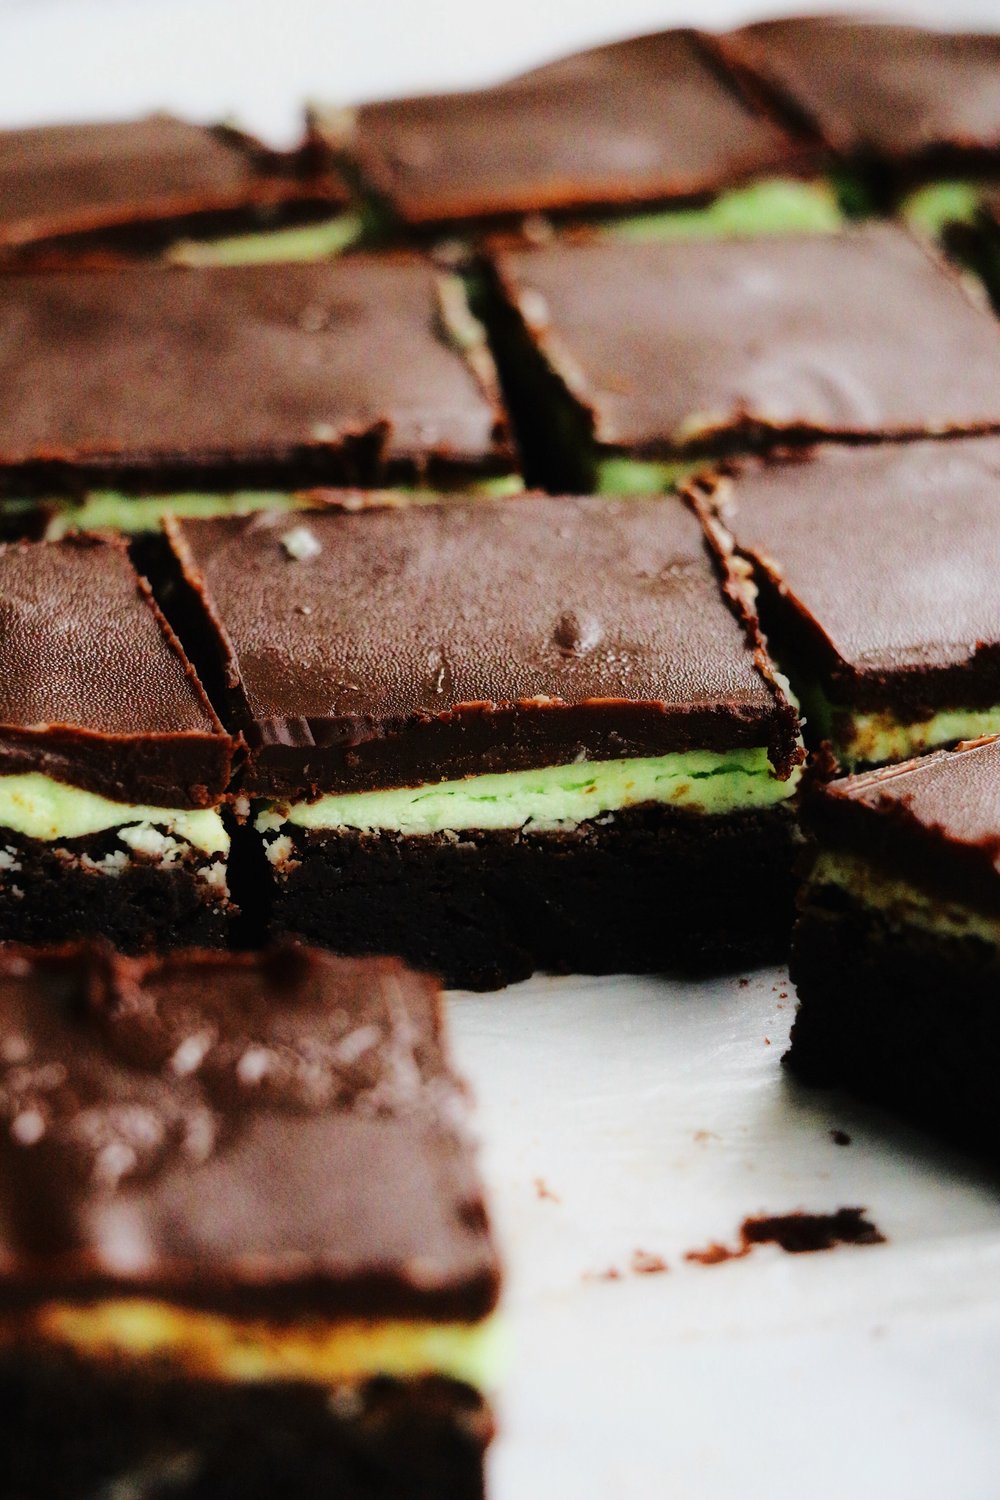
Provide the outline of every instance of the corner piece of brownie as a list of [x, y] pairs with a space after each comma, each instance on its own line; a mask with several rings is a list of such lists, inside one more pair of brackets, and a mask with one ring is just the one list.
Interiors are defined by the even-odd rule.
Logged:
[[483, 1388], [491, 1381], [499, 1271], [466, 1127], [467, 1098], [446, 1057], [436, 985], [391, 959], [348, 961], [294, 947], [255, 955], [184, 953], [162, 960], [123, 960], [100, 950], [4, 953], [0, 961], [0, 1430], [8, 1492], [36, 1500], [131, 1492], [189, 1500], [343, 1497], [349, 1500], [416, 1500], [431, 1495], [481, 1500], [483, 1454], [493, 1426]]
[[1000, 739], [993, 738], [831, 783], [804, 802], [803, 814], [816, 846], [792, 943], [791, 974], [800, 998], [786, 1065], [803, 1081], [848, 1089], [997, 1160], [1000, 1146], [995, 1097], [1000, 1044]]

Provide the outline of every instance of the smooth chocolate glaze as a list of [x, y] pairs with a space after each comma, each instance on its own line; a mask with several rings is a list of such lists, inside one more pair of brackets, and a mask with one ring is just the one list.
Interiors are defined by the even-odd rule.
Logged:
[[125, 960], [103, 953], [7, 954], [0, 962], [0, 1301], [10, 1310], [54, 1300], [144, 1296], [242, 1317], [479, 1318], [495, 1304], [499, 1272], [464, 1122], [465, 1098], [443, 1055], [437, 985], [391, 959], [343, 960], [300, 947], [249, 955], [188, 952], [162, 960]]
[[755, 176], [803, 171], [809, 154], [804, 144], [757, 111], [719, 75], [693, 31], [678, 29], [604, 46], [549, 64], [495, 88], [366, 104], [359, 108], [346, 148], [364, 178], [407, 224], [422, 226], [468, 220], [494, 220], [527, 213], [635, 206], [710, 196]]
[[293, 487], [347, 478], [372, 484], [386, 474], [420, 474], [436, 465], [510, 471], [511, 456], [495, 391], [485, 389], [444, 326], [437, 273], [418, 257], [355, 256], [334, 263], [179, 269], [135, 267], [117, 273], [65, 272], [7, 277], [0, 285], [0, 375], [5, 393], [0, 412], [0, 480], [10, 489], [103, 481], [132, 486], [236, 487], [249, 480]]
[[796, 123], [810, 126], [827, 147], [845, 157], [876, 161], [908, 171], [1000, 167], [1000, 34], [956, 34], [835, 15], [780, 19], [756, 23], [716, 39], [722, 55], [740, 76], [752, 78]]
[[233, 130], [201, 126], [162, 114], [129, 121], [46, 126], [0, 132], [0, 254], [27, 255], [40, 246], [58, 247], [68, 255], [97, 235], [115, 234], [123, 246], [131, 235], [138, 244], [158, 226], [167, 225], [180, 233], [239, 214], [251, 229], [256, 218], [276, 217], [277, 221], [306, 201], [332, 212], [347, 204], [346, 188], [329, 170], [315, 176], [296, 157], [283, 157]]
[[0, 775], [36, 771], [119, 801], [177, 808], [208, 806], [222, 798], [230, 774], [233, 745], [212, 710], [195, 673], [153, 601], [147, 583], [134, 572], [122, 542], [83, 538], [54, 544], [20, 543], [0, 546]]
[[903, 719], [920, 719], [940, 707], [989, 707], [1000, 704], [1000, 437], [816, 451], [809, 459], [792, 456], [770, 462], [746, 462], [696, 498], [712, 534], [730, 564], [738, 555], [751, 560], [762, 592], [757, 603], [776, 654], [822, 686], [832, 701], [861, 710], [890, 709]]
[[847, 850], [945, 899], [958, 900], [990, 915], [1000, 915], [1000, 738], [969, 743], [953, 751], [940, 751], [903, 764], [843, 778], [815, 791], [806, 808], [807, 820], [821, 846]]
[[[764, 744], [783, 775], [795, 758], [793, 710], [765, 675], [762, 657], [723, 597], [696, 520], [675, 497], [621, 500], [534, 497], [397, 509], [167, 523], [189, 605], [201, 615], [189, 638], [211, 681], [223, 685], [220, 708], [251, 746], [244, 784], [252, 792], [301, 797], [325, 791], [404, 786], [481, 773], [571, 762]], [[307, 530], [317, 555], [295, 560], [282, 542], [293, 526]]]
[[540, 354], [561, 378], [600, 446], [641, 456], [715, 452], [825, 436], [859, 439], [982, 430], [1000, 427], [1000, 328], [942, 262], [899, 227], [873, 225], [836, 234], [717, 241], [565, 244], [497, 253], [494, 264], [505, 299], [516, 309]]

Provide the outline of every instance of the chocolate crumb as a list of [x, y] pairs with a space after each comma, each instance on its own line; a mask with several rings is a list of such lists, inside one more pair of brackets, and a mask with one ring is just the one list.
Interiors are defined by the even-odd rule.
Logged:
[[660, 1256], [637, 1248], [633, 1253], [631, 1259], [631, 1269], [635, 1275], [648, 1275], [666, 1273], [669, 1269], [667, 1262]]
[[540, 1200], [549, 1201], [557, 1203], [561, 1201], [560, 1197], [552, 1190], [542, 1177], [536, 1177], [534, 1180], [534, 1185], [537, 1196]]
[[582, 1273], [584, 1281], [595, 1281], [608, 1282], [617, 1281], [622, 1279], [622, 1273], [616, 1266], [611, 1266], [603, 1270], [595, 1272], [590, 1271]]
[[773, 1243], [788, 1254], [808, 1253], [831, 1249], [838, 1245], [872, 1245], [885, 1243], [885, 1237], [872, 1222], [864, 1218], [864, 1208], [846, 1207], [829, 1214], [810, 1214], [800, 1211], [784, 1215], [751, 1217], [744, 1220], [740, 1228], [740, 1244], [738, 1248], [731, 1248], [714, 1241], [703, 1249], [685, 1252], [685, 1260], [705, 1265], [714, 1265], [729, 1260], [743, 1258], [757, 1245]]
[[749, 979], [745, 977], [740, 977], [738, 981], [739, 988], [745, 988], [749, 986]]
[[849, 1146], [852, 1140], [851, 1136], [844, 1130], [837, 1128], [830, 1129], [830, 1137], [836, 1145], [843, 1147]]

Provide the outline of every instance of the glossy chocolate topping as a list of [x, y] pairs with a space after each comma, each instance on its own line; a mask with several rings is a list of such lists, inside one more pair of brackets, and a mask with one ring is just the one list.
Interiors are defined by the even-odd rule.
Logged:
[[676, 499], [631, 500], [528, 498], [298, 517], [316, 556], [291, 558], [282, 539], [292, 530], [289, 516], [169, 524], [172, 543], [204, 612], [206, 629], [218, 628], [214, 676], [225, 675], [229, 713], [250, 742], [249, 790], [301, 797], [317, 791], [402, 786], [485, 772], [703, 748], [767, 745], [784, 771], [793, 752], [794, 718], [765, 678], [740, 625], [724, 600], [697, 522]]
[[113, 275], [75, 272], [9, 277], [0, 286], [0, 456], [9, 488], [38, 471], [45, 477], [60, 467], [71, 475], [147, 482], [225, 483], [262, 470], [273, 482], [295, 484], [350, 475], [373, 482], [384, 468], [417, 473], [439, 462], [497, 468], [509, 460], [496, 399], [485, 391], [445, 327], [435, 270], [422, 259], [358, 256], [332, 264], [296, 264], [181, 270], [136, 267]]
[[505, 290], [541, 351], [590, 419], [598, 444], [648, 455], [819, 435], [864, 437], [933, 433], [1000, 426], [1000, 329], [988, 312], [973, 301], [955, 276], [900, 228], [873, 226], [832, 235], [705, 242], [593, 243], [500, 253], [496, 261]]
[[822, 844], [847, 849], [893, 871], [906, 881], [1000, 916], [1000, 738], [970, 744], [953, 751], [940, 751], [898, 766], [850, 776], [830, 784], [810, 800], [809, 819]]
[[805, 162], [804, 146], [754, 110], [719, 76], [691, 30], [675, 30], [598, 48], [535, 70], [502, 86], [473, 92], [411, 98], [361, 106], [348, 147], [364, 176], [406, 222], [417, 225], [549, 211], [632, 205], [710, 195], [756, 175], [796, 172]]
[[279, 207], [305, 195], [328, 198], [332, 209], [346, 202], [345, 188], [330, 176], [317, 181], [292, 172], [290, 163], [234, 132], [200, 126], [164, 115], [124, 122], [40, 127], [0, 132], [0, 251], [58, 238], [241, 209]]
[[1000, 437], [819, 451], [811, 458], [747, 464], [719, 483], [705, 507], [722, 550], [752, 558], [763, 590], [759, 606], [767, 629], [772, 615], [792, 661], [817, 675], [834, 701], [870, 708], [892, 708], [912, 718], [935, 706], [991, 706], [1000, 703]]
[[296, 947], [254, 955], [188, 953], [156, 962], [87, 956], [7, 956], [0, 967], [0, 1302], [14, 1308], [35, 1302], [107, 1296], [160, 1298], [243, 1317], [478, 1318], [497, 1300], [498, 1268], [465, 1124], [467, 1101], [443, 1054], [436, 984], [391, 959], [347, 960]]
[[35, 771], [120, 801], [177, 808], [211, 805], [223, 794], [229, 777], [232, 745], [216, 719], [192, 669], [152, 601], [147, 585], [135, 574], [123, 544], [89, 540], [56, 543], [25, 543], [0, 546], [0, 774]]
[[809, 123], [827, 145], [843, 155], [881, 158], [906, 167], [927, 158], [939, 163], [990, 158], [1000, 165], [1000, 34], [949, 34], [910, 26], [874, 23], [843, 17], [809, 17], [759, 22], [717, 40], [724, 57], [738, 70], [754, 76], [798, 122]]

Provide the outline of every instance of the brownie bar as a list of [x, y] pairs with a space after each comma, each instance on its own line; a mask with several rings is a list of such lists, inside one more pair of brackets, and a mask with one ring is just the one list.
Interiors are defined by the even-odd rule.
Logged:
[[0, 285], [0, 368], [7, 393], [0, 415], [0, 491], [17, 495], [109, 485], [135, 492], [260, 487], [292, 490], [324, 483], [416, 482], [509, 474], [514, 466], [484, 336], [464, 303], [461, 285], [418, 258], [357, 256], [330, 264], [181, 269], [135, 267], [114, 276], [67, 272], [5, 278]]
[[612, 501], [533, 496], [512, 500], [309, 516], [291, 556], [287, 516], [167, 524], [177, 563], [170, 604], [228, 721], [248, 745], [240, 783], [273, 896], [262, 921], [342, 951], [397, 950], [467, 986], [494, 987], [542, 965], [563, 969], [724, 967], [775, 949], [787, 918], [792, 829], [785, 804], [794, 787], [798, 724], [749, 626], [726, 603], [696, 520], [677, 499]]
[[5, 269], [89, 262], [112, 264], [121, 259], [161, 252], [180, 236], [205, 236], [266, 230], [341, 215], [350, 203], [346, 187], [329, 167], [317, 165], [306, 152], [284, 157], [230, 128], [200, 126], [162, 114], [131, 121], [39, 127], [0, 132], [0, 265]]
[[844, 1087], [995, 1158], [1000, 1147], [995, 1105], [995, 1082], [1000, 1056], [1000, 1015], [996, 1002], [1000, 968], [1000, 740], [993, 739], [934, 754], [895, 768], [847, 778], [816, 794], [806, 810], [817, 848], [793, 938], [791, 972], [800, 998], [787, 1065], [806, 1082]]
[[950, 33], [843, 16], [795, 17], [756, 23], [714, 40], [723, 57], [741, 79], [759, 92], [788, 119], [807, 129], [841, 159], [868, 169], [883, 183], [950, 173], [1000, 170], [1000, 37], [995, 33]]
[[83, 951], [7, 954], [0, 965], [3, 1247], [0, 1280], [0, 1382], [18, 1500], [101, 1497], [118, 1485], [189, 1500], [280, 1493], [307, 1500], [321, 1493], [358, 1497], [482, 1496], [482, 1457], [492, 1426], [477, 1374], [498, 1288], [498, 1269], [468, 1140], [464, 1093], [446, 1058], [436, 986], [392, 960], [346, 961], [296, 948], [243, 957], [190, 953], [157, 963]]
[[807, 738], [826, 742], [845, 766], [900, 760], [926, 749], [1000, 731], [1000, 621], [997, 578], [1000, 573], [1000, 437], [855, 448], [826, 447], [809, 456], [745, 462], [691, 490], [739, 595], [748, 566], [755, 591], [753, 602], [775, 656], [789, 675], [805, 711]]
[[602, 464], [623, 458], [672, 462], [827, 438], [856, 441], [980, 431], [1000, 427], [1000, 330], [987, 310], [976, 303], [947, 265], [898, 227], [874, 225], [837, 234], [688, 243], [592, 243], [498, 252], [493, 260], [495, 337], [506, 389], [524, 393], [514, 408], [531, 482], [602, 488]]
[[233, 746], [207, 701], [197, 677], [120, 544], [84, 539], [56, 544], [9, 544], [0, 548], [0, 940], [41, 941], [105, 934], [126, 950], [224, 940], [231, 912], [226, 870], [229, 836], [219, 811], [230, 778]]
[[503, 222], [538, 213], [566, 215], [706, 200], [755, 178], [798, 175], [815, 164], [815, 152], [755, 109], [718, 72], [693, 30], [677, 29], [604, 46], [543, 66], [495, 88], [366, 104], [346, 117], [342, 110], [318, 118], [317, 125], [397, 220], [419, 230]]

